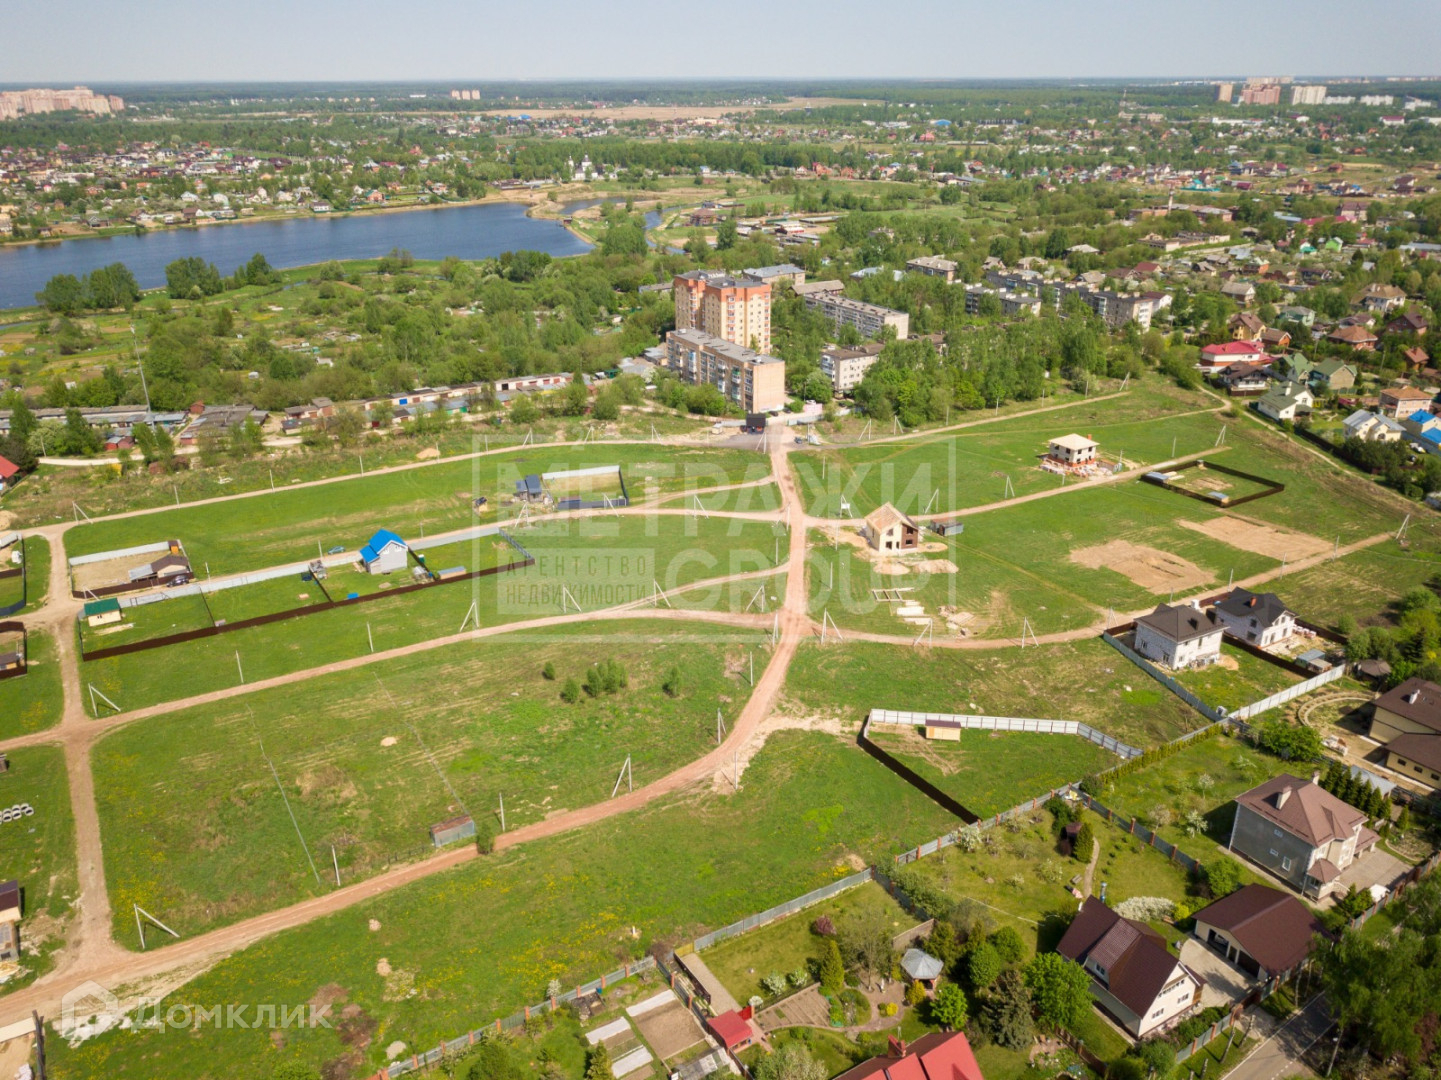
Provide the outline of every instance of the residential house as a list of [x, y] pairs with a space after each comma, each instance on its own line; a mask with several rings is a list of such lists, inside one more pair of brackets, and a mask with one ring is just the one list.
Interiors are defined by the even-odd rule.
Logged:
[[747, 268], [742, 271], [745, 277], [764, 282], [774, 287], [783, 282], [788, 282], [794, 287], [806, 283], [806, 270], [793, 264], [788, 263], [777, 265], [755, 268]]
[[1274, 593], [1255, 593], [1238, 586], [1225, 598], [1214, 605], [1215, 612], [1225, 627], [1225, 632], [1231, 636], [1265, 649], [1289, 638], [1296, 630], [1296, 617]]
[[849, 393], [859, 385], [868, 369], [876, 363], [883, 348], [883, 343], [872, 342], [853, 348], [830, 346], [822, 351], [820, 361], [821, 372], [831, 379], [835, 395]]
[[1401, 420], [1398, 426], [1406, 433], [1419, 438], [1427, 433], [1441, 428], [1441, 417], [1437, 417], [1430, 409], [1424, 408], [1418, 410]]
[[909, 334], [909, 314], [832, 293], [806, 294], [804, 301], [808, 309], [817, 311], [837, 329], [843, 325], [853, 325], [862, 337], [878, 338], [885, 327], [893, 327], [897, 340], [904, 340]]
[[1404, 305], [1406, 301], [1405, 290], [1393, 285], [1373, 283], [1368, 285], [1352, 299], [1353, 306], [1372, 312], [1388, 313]]
[[1432, 394], [1414, 387], [1389, 387], [1381, 391], [1379, 397], [1379, 407], [1383, 413], [1397, 419], [1410, 415], [1420, 408], [1429, 408], [1433, 398]]
[[1306, 307], [1297, 305], [1288, 305], [1278, 309], [1278, 320], [1282, 322], [1295, 322], [1309, 329], [1314, 323], [1316, 316], [1315, 311]]
[[1260, 363], [1265, 357], [1265, 352], [1262, 346], [1253, 341], [1233, 341], [1203, 346], [1198, 369], [1204, 374], [1213, 375], [1235, 363]]
[[666, 337], [668, 368], [685, 383], [716, 386], [728, 400], [747, 413], [776, 412], [785, 406], [785, 361], [695, 329], [669, 331]]
[[1321, 391], [1334, 393], [1353, 388], [1356, 384], [1358, 373], [1356, 368], [1340, 360], [1326, 359], [1317, 362], [1311, 366], [1308, 379], [1313, 388]]
[[835, 1080], [985, 1080], [965, 1033], [930, 1032], [910, 1043], [890, 1036], [886, 1055], [871, 1058], [840, 1074]]
[[1406, 433], [1406, 427], [1391, 418], [1365, 410], [1356, 410], [1343, 421], [1343, 430], [1346, 438], [1354, 438], [1370, 442], [1380, 442], [1399, 441]]
[[1407, 310], [1385, 325], [1383, 333], [1388, 334], [1414, 335], [1418, 338], [1424, 336], [1429, 328], [1428, 319], [1419, 311], [1413, 308]]
[[1230, 317], [1227, 325], [1232, 334], [1233, 340], [1250, 342], [1259, 339], [1266, 329], [1265, 324], [1257, 314], [1247, 311], [1242, 311]]
[[1097, 1004], [1137, 1040], [1161, 1032], [1184, 1017], [1199, 1004], [1204, 981], [1167, 950], [1164, 938], [1143, 921], [1124, 919], [1095, 896], [1086, 898], [1057, 947], [1057, 953], [1081, 965], [1092, 978], [1091, 993]]
[[1345, 345], [1359, 351], [1374, 351], [1378, 338], [1364, 326], [1354, 325], [1339, 325], [1326, 335], [1326, 340], [1335, 344]]
[[1441, 787], [1441, 686], [1413, 677], [1377, 698], [1372, 704], [1372, 716], [1368, 732], [1371, 738], [1383, 744], [1388, 768], [1412, 780], [1433, 788]]
[[1258, 396], [1264, 394], [1272, 384], [1264, 363], [1238, 363], [1228, 366], [1218, 377], [1218, 381], [1225, 386], [1230, 396]]
[[1135, 620], [1134, 650], [1142, 656], [1176, 670], [1205, 666], [1218, 662], [1225, 625], [1212, 610], [1203, 611], [1193, 604], [1162, 605], [1150, 613], [1139, 617]]
[[1290, 333], [1283, 329], [1269, 327], [1262, 330], [1259, 337], [1260, 343], [1269, 350], [1281, 352], [1289, 348], [1292, 342], [1292, 337]]
[[1237, 796], [1235, 816], [1228, 847], [1309, 896], [1322, 899], [1343, 888], [1339, 879], [1355, 860], [1373, 848], [1379, 837], [1365, 825], [1366, 815], [1320, 787], [1317, 775], [1308, 782], [1285, 772]]
[[878, 551], [902, 551], [915, 549], [920, 543], [920, 527], [912, 519], [896, 510], [888, 501], [865, 518], [865, 535], [871, 547]]
[[1328, 933], [1315, 912], [1294, 896], [1262, 884], [1254, 883], [1245, 886], [1195, 912], [1193, 933], [1196, 937], [1253, 977], [1269, 980], [1283, 979], [1296, 972], [1307, 960], [1317, 937], [1326, 937]]
[[1244, 281], [1237, 280], [1224, 283], [1220, 290], [1221, 295], [1238, 303], [1244, 307], [1250, 306], [1255, 300], [1256, 292], [1254, 284]]
[[359, 550], [359, 560], [369, 574], [382, 574], [405, 569], [408, 562], [409, 548], [403, 539], [390, 530], [380, 529], [375, 533], [367, 544]]
[[1073, 433], [1050, 440], [1047, 456], [1056, 462], [1069, 467], [1088, 465], [1095, 463], [1098, 443], [1089, 438]]
[[1427, 367], [1431, 359], [1428, 353], [1417, 345], [1403, 351], [1403, 359], [1409, 372], [1414, 374], [1423, 372]]
[[0, 494], [16, 482], [20, 472], [19, 466], [0, 455]]
[[1314, 405], [1314, 395], [1306, 385], [1299, 383], [1287, 382], [1278, 384], [1256, 401], [1256, 409], [1267, 417], [1279, 421], [1292, 421], [1299, 415], [1310, 413]]

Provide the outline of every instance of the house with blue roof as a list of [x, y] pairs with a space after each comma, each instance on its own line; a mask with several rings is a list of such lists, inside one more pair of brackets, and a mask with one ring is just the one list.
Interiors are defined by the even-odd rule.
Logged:
[[1418, 409], [1403, 419], [1401, 423], [1407, 433], [1419, 437], [1430, 431], [1441, 430], [1441, 418], [1432, 413], [1429, 409]]
[[382, 529], [377, 531], [359, 553], [359, 557], [367, 572], [373, 574], [381, 574], [405, 569], [408, 562], [409, 549], [405, 541], [391, 530]]
[[1437, 456], [1441, 456], [1441, 427], [1423, 432], [1419, 437], [1419, 442], [1427, 452]]

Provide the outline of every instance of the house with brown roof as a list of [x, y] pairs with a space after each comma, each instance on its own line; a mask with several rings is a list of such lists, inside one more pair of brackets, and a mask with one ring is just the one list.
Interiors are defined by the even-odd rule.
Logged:
[[914, 550], [920, 543], [920, 526], [906, 515], [901, 513], [891, 503], [886, 503], [866, 517], [864, 533], [871, 547], [878, 551], [897, 551]]
[[1434, 789], [1441, 788], [1441, 686], [1413, 676], [1373, 701], [1369, 733], [1371, 738], [1383, 744], [1387, 767], [1411, 780]]
[[1176, 670], [1205, 666], [1218, 662], [1225, 624], [1212, 609], [1204, 611], [1193, 604], [1161, 605], [1149, 614], [1137, 617], [1133, 648], [1142, 656]]
[[1382, 390], [1379, 395], [1379, 406], [1382, 413], [1397, 419], [1409, 416], [1419, 409], [1428, 407], [1434, 396], [1426, 391], [1409, 387], [1392, 387]]
[[1163, 937], [1143, 921], [1124, 919], [1096, 897], [1087, 897], [1057, 947], [1057, 953], [1081, 965], [1091, 977], [1091, 992], [1098, 1006], [1138, 1040], [1167, 1029], [1199, 1004], [1204, 981], [1167, 950]]
[[1404, 305], [1406, 301], [1405, 290], [1393, 285], [1373, 283], [1368, 285], [1353, 298], [1353, 306], [1376, 312], [1387, 313]]
[[1247, 311], [1242, 311], [1230, 317], [1227, 324], [1233, 340], [1249, 342], [1260, 338], [1266, 328], [1264, 321], [1257, 314]]
[[1353, 325], [1339, 326], [1326, 336], [1326, 340], [1335, 344], [1344, 345], [1360, 351], [1373, 351], [1378, 340], [1376, 336], [1363, 326]]
[[1342, 889], [1340, 876], [1357, 858], [1375, 847], [1378, 834], [1366, 827], [1366, 815], [1320, 787], [1315, 776], [1309, 782], [1284, 772], [1235, 798], [1236, 812], [1228, 847], [1307, 895], [1322, 899]]
[[1193, 933], [1197, 938], [1253, 977], [1267, 979], [1283, 979], [1298, 969], [1307, 959], [1317, 936], [1327, 933], [1317, 914], [1295, 897], [1262, 884], [1249, 884], [1197, 911]]
[[1214, 605], [1214, 611], [1224, 625], [1225, 632], [1236, 638], [1264, 648], [1285, 640], [1295, 632], [1295, 616], [1274, 593], [1256, 593], [1238, 586], [1226, 597]]
[[1291, 334], [1287, 330], [1276, 328], [1266, 328], [1261, 331], [1259, 338], [1262, 345], [1271, 350], [1282, 351], [1290, 347], [1292, 340]]
[[1387, 334], [1412, 334], [1419, 338], [1425, 335], [1429, 327], [1428, 319], [1420, 312], [1411, 308], [1386, 324], [1383, 332]]
[[910, 1044], [891, 1035], [886, 1054], [868, 1059], [840, 1075], [836, 1080], [985, 1080], [966, 1035], [962, 1032], [933, 1032], [922, 1036]]

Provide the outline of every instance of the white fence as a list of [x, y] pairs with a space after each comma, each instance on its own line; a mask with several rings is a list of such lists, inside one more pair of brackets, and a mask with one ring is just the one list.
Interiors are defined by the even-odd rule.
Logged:
[[437, 547], [463, 542], [486, 536], [498, 535], [501, 527], [498, 523], [489, 525], [475, 526], [463, 530], [440, 534], [430, 537], [407, 541], [407, 545], [411, 551], [422, 551]]
[[1320, 687], [1335, 681], [1345, 675], [1345, 664], [1338, 665], [1312, 678], [1296, 684], [1268, 697], [1236, 710], [1232, 715], [1236, 719], [1248, 719]]
[[606, 465], [576, 469], [542, 473], [541, 476], [542, 480], [548, 482], [558, 480], [592, 476], [600, 476], [620, 473], [620, 465]]
[[1125, 759], [1129, 759], [1140, 755], [1142, 750], [1130, 746], [1083, 723], [1051, 719], [1002, 717], [968, 714], [953, 714], [872, 709], [869, 714], [870, 723], [918, 727], [937, 721], [957, 725], [966, 729], [1069, 735], [1078, 736], [1099, 745]]
[[68, 559], [68, 565], [72, 567], [134, 556], [167, 552], [171, 549], [168, 541], [161, 542], [73, 557]]

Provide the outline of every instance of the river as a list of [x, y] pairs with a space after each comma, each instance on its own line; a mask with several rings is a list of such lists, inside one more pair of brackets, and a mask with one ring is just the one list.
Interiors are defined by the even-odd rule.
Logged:
[[[0, 247], [0, 309], [33, 305], [35, 295], [53, 275], [68, 273], [81, 277], [99, 267], [116, 262], [126, 263], [144, 289], [165, 285], [164, 267], [179, 257], [197, 256], [214, 264], [226, 276], [259, 251], [278, 269], [329, 261], [380, 257], [393, 248], [407, 249], [418, 259], [440, 259], [450, 254], [465, 259], [478, 259], [525, 248], [560, 256], [582, 254], [592, 247], [557, 221], [527, 217], [524, 204], [497, 202], [409, 211], [371, 211], [348, 216], [298, 214], [296, 218], [169, 229], [101, 238], [80, 238], [51, 243]], [[566, 212], [594, 203], [567, 205]]]

